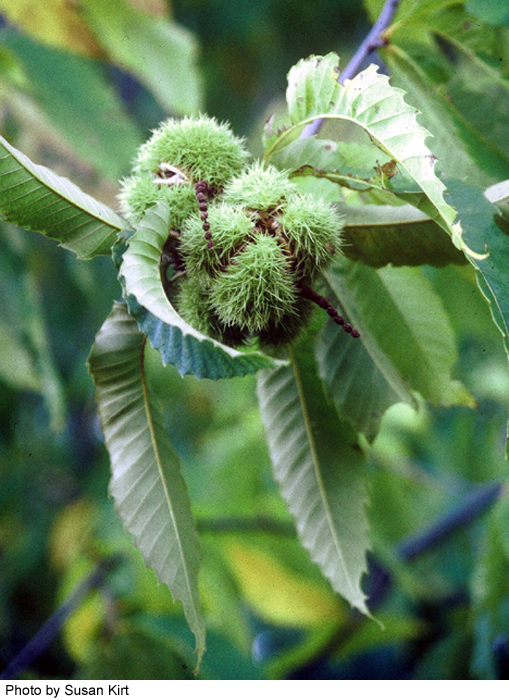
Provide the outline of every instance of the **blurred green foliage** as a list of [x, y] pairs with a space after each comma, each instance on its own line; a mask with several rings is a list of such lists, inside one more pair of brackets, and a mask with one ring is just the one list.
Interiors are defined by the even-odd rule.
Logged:
[[[509, 382], [503, 345], [469, 267], [422, 268], [450, 315], [460, 352], [456, 375], [475, 396], [479, 409], [394, 406], [385, 416], [379, 436], [368, 451], [372, 481], [370, 509], [377, 565], [385, 596], [376, 613], [386, 631], [372, 620], [354, 618], [334, 595], [299, 544], [273, 480], [256, 402], [254, 377], [215, 382], [181, 377], [171, 368], [161, 368], [159, 355], [148, 358], [150, 382], [165, 405], [165, 418], [172, 441], [182, 459], [203, 544], [202, 595], [209, 633], [202, 678], [507, 678], [509, 654], [509, 504], [505, 495], [491, 512], [408, 564], [397, 560], [398, 544], [461, 502], [477, 483], [503, 483], [508, 472], [503, 458]], [[69, 619], [60, 635], [25, 672], [25, 678], [192, 678], [192, 640], [179, 607], [145, 567], [114, 513], [108, 496], [109, 462], [98, 425], [91, 381], [84, 366], [93, 338], [120, 292], [113, 264], [105, 258], [82, 263], [41, 236], [0, 225], [0, 553], [0, 659], [7, 665], [76, 584], [108, 555], [121, 553], [121, 564]], [[37, 162], [43, 162], [114, 207], [118, 178], [126, 174], [137, 146], [170, 110], [171, 95], [156, 95], [142, 66], [134, 67], [117, 51], [99, 2], [93, 1], [81, 25], [80, 41], [69, 42], [65, 15], [49, 41], [18, 17], [21, 28], [6, 23], [0, 30], [0, 131]], [[287, 69], [303, 56], [337, 50], [344, 65], [366, 32], [367, 19], [360, 1], [283, 1], [175, 0], [170, 8], [173, 19], [190, 31], [182, 33], [164, 17], [165, 4], [136, 2], [129, 5], [149, 33], [166, 21], [168, 36], [179, 36], [190, 56], [199, 43], [199, 57], [186, 79], [195, 81], [189, 104], [180, 84], [173, 114], [205, 108], [208, 113], [231, 121], [238, 134], [256, 134], [269, 107], [283, 97]], [[0, 0], [0, 11], [9, 19], [13, 3]], [[58, 1], [48, 5], [53, 20], [59, 13]], [[161, 65], [172, 59], [160, 44]], [[490, 17], [501, 24], [499, 4]], [[487, 4], [475, 0], [472, 11]]]

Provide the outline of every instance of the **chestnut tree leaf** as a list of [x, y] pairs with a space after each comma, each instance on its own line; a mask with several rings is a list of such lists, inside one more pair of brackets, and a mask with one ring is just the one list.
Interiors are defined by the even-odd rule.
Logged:
[[125, 298], [142, 331], [148, 336], [152, 346], [160, 351], [164, 364], [174, 364], [181, 374], [193, 374], [197, 377], [215, 379], [253, 373], [264, 367], [274, 366], [278, 361], [260, 352], [252, 351], [241, 352], [204, 335], [193, 328], [175, 310], [166, 296], [162, 283], [159, 267], [160, 255], [170, 229], [170, 210], [167, 202], [161, 201], [149, 209], [128, 242], [129, 246], [124, 254], [119, 274], [125, 289]]
[[364, 459], [356, 434], [349, 424], [340, 419], [324, 392], [310, 345], [305, 341], [301, 341], [290, 349], [290, 365], [260, 371], [258, 378], [258, 394], [262, 419], [264, 426], [275, 477], [288, 508], [294, 519], [300, 540], [337, 592], [352, 605], [364, 613], [369, 614], [364, 593], [361, 588], [361, 578], [366, 569], [366, 553], [368, 548]]
[[[385, 374], [382, 367], [376, 363], [362, 337], [354, 338], [333, 322], [327, 322], [318, 335], [315, 352], [320, 375], [335, 405], [339, 415], [353, 426], [357, 432], [364, 434], [368, 441], [372, 442], [378, 433], [381, 421], [386, 410], [395, 403], [402, 401], [413, 404], [412, 396], [404, 387], [404, 383], [390, 382], [390, 377]], [[341, 302], [329, 287], [324, 293], [335, 308], [341, 309]]]
[[3, 219], [26, 229], [44, 234], [76, 254], [78, 258], [89, 259], [97, 255], [110, 255], [118, 233], [125, 225], [122, 219], [111, 209], [84, 192], [66, 178], [57, 175], [46, 167], [34, 164], [29, 158], [9, 144], [4, 138], [0, 136], [0, 214]]
[[463, 252], [454, 246], [450, 238], [438, 224], [411, 205], [405, 205], [396, 207], [388, 205], [368, 205], [357, 207], [338, 205], [338, 209], [345, 217], [345, 223], [342, 233], [344, 244], [342, 251], [345, 256], [352, 260], [359, 260], [368, 265], [376, 268], [391, 264], [395, 266], [410, 266], [429, 265], [440, 267], [450, 264], [466, 264], [467, 260]]
[[[500, 73], [506, 73], [503, 62], [505, 35], [503, 29], [496, 27], [495, 16], [501, 21], [508, 4], [501, 0], [498, 13], [494, 1], [480, 2], [478, 12], [474, 11], [475, 2], [458, 2], [454, 0], [403, 0], [399, 5], [392, 24], [385, 32], [386, 44], [379, 48], [380, 56], [389, 70], [393, 84], [407, 91], [409, 101], [422, 112], [419, 119], [434, 135], [432, 148], [447, 176], [464, 179], [470, 184], [487, 186], [495, 179], [507, 178], [509, 154], [504, 135], [507, 131], [508, 83]], [[364, 0], [372, 18], [376, 17], [384, 0]]]
[[452, 378], [452, 372], [457, 359], [457, 354], [454, 334], [447, 314], [438, 295], [419, 267], [394, 268], [390, 266], [375, 270], [362, 264], [346, 261], [333, 267], [324, 275], [353, 325], [361, 332], [358, 342], [362, 342], [372, 359], [396, 393], [403, 399], [411, 400], [412, 392], [419, 392], [423, 398], [437, 405], [472, 405], [472, 398], [460, 382]]
[[198, 589], [199, 541], [193, 518], [187, 489], [181, 473], [178, 455], [174, 451], [164, 427], [162, 415], [159, 408], [149, 393], [144, 368], [144, 354], [146, 338], [138, 329], [136, 322], [128, 312], [125, 304], [116, 304], [97, 335], [88, 360], [88, 366], [94, 380], [101, 424], [111, 461], [112, 476], [109, 488], [116, 508], [126, 530], [131, 534], [147, 565], [154, 569], [159, 581], [167, 585], [175, 599], [181, 601], [189, 625], [195, 636], [199, 665], [205, 648], [205, 628], [201, 615]]
[[[324, 57], [313, 56], [297, 63], [289, 72], [287, 94], [289, 124], [274, 132], [265, 130], [265, 160], [270, 160], [274, 154], [299, 137], [304, 127], [317, 119], [349, 122], [363, 129], [380, 153], [380, 160], [372, 163], [376, 176], [374, 183], [425, 213], [448, 233], [457, 247], [463, 249], [465, 245], [462, 239], [460, 225], [455, 222], [457, 212], [443, 200], [445, 187], [434, 172], [436, 158], [424, 142], [430, 133], [417, 122], [415, 109], [405, 102], [403, 91], [391, 85], [387, 76], [379, 74], [377, 66], [373, 64], [343, 85], [338, 82], [339, 72], [337, 55], [332, 53]], [[330, 176], [337, 180], [343, 173], [331, 172]], [[329, 173], [320, 173], [327, 178]]]

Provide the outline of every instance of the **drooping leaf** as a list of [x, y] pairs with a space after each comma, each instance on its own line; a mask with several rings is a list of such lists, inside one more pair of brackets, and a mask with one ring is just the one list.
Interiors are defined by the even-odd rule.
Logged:
[[84, 6], [84, 10], [104, 47], [115, 62], [123, 69], [132, 73], [154, 93], [163, 108], [173, 114], [183, 116], [197, 113], [202, 107], [201, 82], [197, 64], [198, 48], [196, 40], [188, 30], [167, 18], [153, 17], [147, 14], [134, 10], [131, 5], [123, 0], [88, 0]]
[[139, 145], [143, 140], [143, 133], [126, 111], [119, 96], [105, 74], [105, 66], [95, 60], [37, 43], [24, 34], [15, 32], [9, 27], [4, 27], [0, 32], [1, 40], [16, 56], [28, 79], [23, 91], [24, 97], [33, 100], [52, 126], [58, 130], [63, 141], [78, 157], [102, 176], [114, 183], [128, 173]]
[[374, 362], [397, 394], [403, 399], [411, 401], [411, 392], [416, 391], [432, 403], [444, 405], [472, 405], [471, 398], [462, 385], [450, 377], [457, 358], [455, 339], [447, 315], [439, 298], [419, 268], [395, 268], [389, 267], [375, 270], [359, 263], [345, 263], [333, 267], [325, 276], [332, 289], [339, 299], [352, 323], [362, 333], [359, 342], [363, 343]]
[[168, 586], [174, 598], [182, 602], [188, 623], [195, 636], [199, 664], [205, 648], [205, 628], [201, 617], [198, 589], [199, 543], [186, 486], [180, 471], [179, 459], [172, 447], [164, 427], [161, 413], [149, 394], [144, 371], [144, 349], [146, 338], [138, 329], [136, 322], [128, 313], [125, 304], [115, 304], [113, 310], [98, 333], [89, 357], [88, 366], [94, 380], [101, 424], [111, 461], [112, 475], [110, 490], [117, 511], [127, 531], [131, 533], [147, 565], [154, 569], [160, 581]]
[[364, 594], [361, 589], [360, 580], [366, 568], [366, 552], [368, 545], [366, 516], [364, 511], [366, 498], [363, 465], [364, 459], [355, 433], [348, 424], [340, 420], [324, 393], [317, 371], [311, 348], [304, 342], [291, 349], [291, 365], [261, 371], [258, 376], [258, 393], [261, 412], [275, 476], [282, 495], [295, 521], [300, 540], [337, 592], [362, 612], [368, 613]]
[[[357, 432], [363, 433], [370, 442], [376, 437], [385, 411], [393, 404], [399, 401], [412, 401], [407, 393], [398, 394], [376, 363], [362, 340], [346, 334], [336, 323], [328, 322], [319, 334], [315, 351], [320, 375], [341, 417], [353, 426]], [[326, 297], [336, 308], [340, 308], [340, 301], [329, 288], [326, 293]]]
[[159, 269], [161, 251], [168, 236], [170, 220], [170, 212], [167, 202], [161, 201], [149, 210], [142, 221], [137, 227], [135, 235], [129, 239], [129, 249], [124, 253], [120, 274], [125, 286], [126, 297], [131, 312], [136, 318], [140, 327], [148, 337], [153, 347], [160, 351], [164, 362], [174, 364], [182, 375], [187, 374], [214, 379], [225, 377], [240, 376], [274, 365], [275, 360], [259, 352], [242, 352], [226, 346], [198, 332], [179, 316], [165, 294]]
[[118, 233], [123, 227], [125, 223], [108, 207], [85, 193], [67, 179], [59, 176], [46, 167], [34, 164], [30, 159], [12, 146], [0, 135], [0, 214], [5, 220], [27, 229], [41, 233], [60, 242], [63, 247], [72, 251], [80, 258], [89, 259], [97, 255], [109, 255]]
[[[430, 135], [416, 120], [416, 110], [405, 102], [402, 91], [390, 85], [388, 77], [378, 73], [377, 67], [372, 64], [343, 86], [337, 81], [339, 73], [338, 60], [334, 53], [323, 57], [312, 57], [298, 62], [291, 70], [288, 76], [287, 100], [290, 123], [276, 132], [266, 130], [265, 137], [266, 161], [298, 137], [305, 125], [317, 119], [326, 119], [351, 122], [364, 130], [380, 152], [381, 163], [371, 164], [377, 169], [381, 184], [400, 199], [415, 206], [434, 220], [451, 236], [456, 246], [462, 247], [461, 228], [455, 223], [456, 213], [444, 200], [444, 186], [434, 172], [436, 158], [425, 144], [426, 137]], [[397, 170], [395, 175], [386, 171], [387, 167], [393, 160]], [[392, 177], [397, 185], [392, 184]]]

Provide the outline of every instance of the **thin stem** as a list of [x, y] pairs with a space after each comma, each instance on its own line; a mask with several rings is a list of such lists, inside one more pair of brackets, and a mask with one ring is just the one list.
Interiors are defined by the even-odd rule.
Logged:
[[344, 331], [351, 334], [355, 338], [360, 338], [360, 333], [348, 323], [344, 319], [326, 298], [321, 295], [314, 290], [301, 283], [298, 284], [302, 296], [308, 299], [316, 304], [326, 312], [335, 323], [342, 327]]
[[[384, 31], [390, 24], [400, 2], [400, 0], [386, 0], [378, 18], [370, 31], [338, 78], [338, 82], [343, 85], [346, 80], [352, 79], [359, 71], [363, 63], [370, 54], [386, 43], [381, 37]], [[318, 119], [303, 128], [300, 138], [306, 138], [317, 134], [323, 123], [324, 119]]]
[[122, 558], [118, 556], [112, 556], [99, 563], [89, 576], [76, 586], [72, 592], [48, 619], [34, 636], [9, 664], [0, 675], [0, 680], [15, 680], [23, 670], [29, 667], [34, 661], [50, 644], [59, 632], [68, 616], [77, 608], [92, 590], [101, 586], [107, 575], [118, 566]]

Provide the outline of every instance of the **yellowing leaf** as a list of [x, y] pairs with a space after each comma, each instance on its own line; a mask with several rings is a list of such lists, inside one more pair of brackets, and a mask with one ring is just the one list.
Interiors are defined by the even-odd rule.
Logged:
[[[89, 593], [83, 601], [71, 614], [64, 623], [62, 630], [63, 642], [70, 656], [79, 663], [87, 662], [97, 643], [97, 637], [104, 623], [106, 612], [106, 602], [99, 589]], [[61, 598], [64, 599], [75, 587], [77, 583], [90, 573], [92, 564], [89, 559], [82, 556], [74, 560], [73, 565], [66, 574], [63, 585], [60, 591]]]
[[73, 659], [78, 662], [85, 663], [89, 661], [89, 657], [95, 646], [97, 636], [103, 624], [105, 612], [105, 601], [99, 592], [94, 592], [71, 616], [64, 625], [63, 630], [63, 637], [65, 646], [68, 652]]
[[244, 596], [263, 618], [270, 622], [277, 624], [308, 628], [316, 626], [335, 618], [342, 619], [346, 613], [340, 603], [323, 585], [318, 585], [294, 573], [269, 554], [235, 541], [226, 547], [230, 566]]
[[0, 0], [0, 9], [7, 19], [42, 41], [48, 44], [90, 56], [97, 56], [101, 53], [99, 47], [92, 33], [82, 18], [74, 3], [70, 3], [66, 0], [46, 0], [42, 2], [38, 0]]
[[70, 504], [60, 513], [53, 526], [50, 543], [50, 556], [53, 566], [59, 569], [67, 569], [83, 552], [94, 523], [94, 508], [86, 499], [81, 499]]

